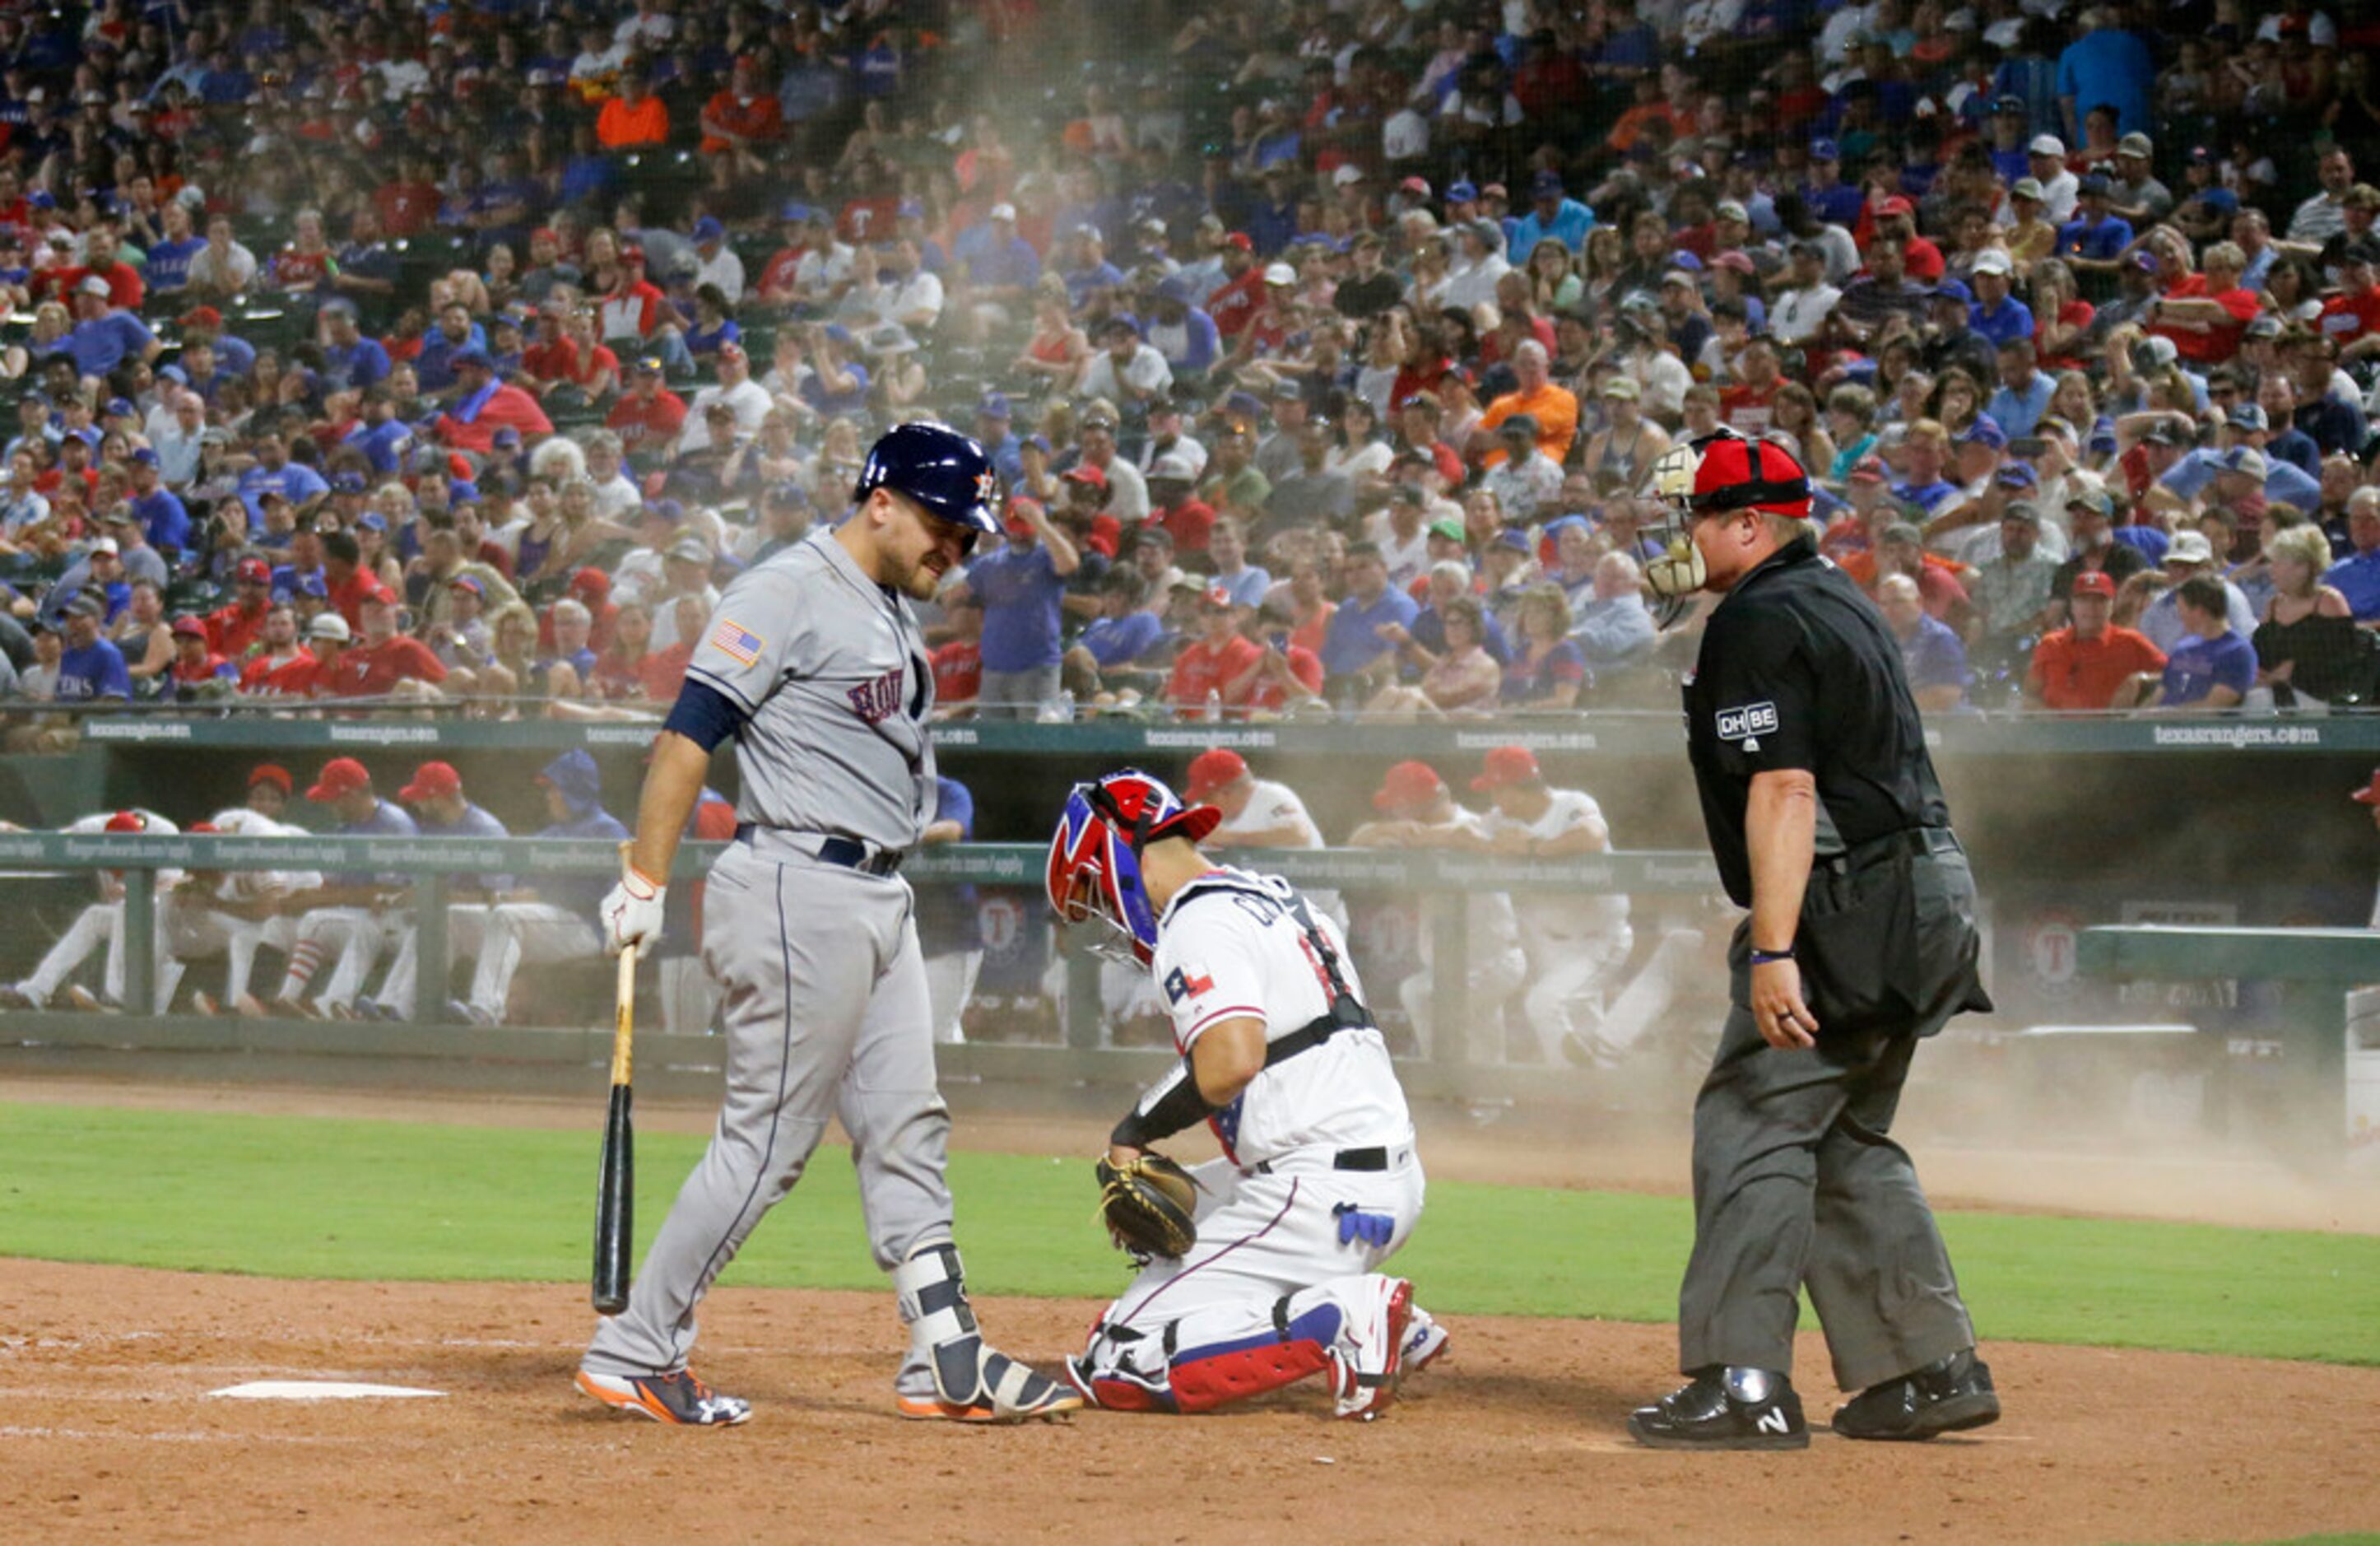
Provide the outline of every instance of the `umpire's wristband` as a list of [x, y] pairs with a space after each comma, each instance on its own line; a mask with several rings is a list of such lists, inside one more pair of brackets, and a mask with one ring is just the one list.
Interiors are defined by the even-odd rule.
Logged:
[[1167, 1077], [1149, 1088], [1111, 1133], [1111, 1145], [1141, 1150], [1192, 1126], [1218, 1110], [1202, 1094], [1187, 1056]]
[[1754, 947], [1748, 951], [1750, 965], [1756, 966], [1795, 960], [1794, 950], [1790, 946], [1780, 951], [1767, 951]]

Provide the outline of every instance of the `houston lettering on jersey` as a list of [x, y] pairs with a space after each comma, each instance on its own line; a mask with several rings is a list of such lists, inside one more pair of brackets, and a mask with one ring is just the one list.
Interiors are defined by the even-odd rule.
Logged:
[[869, 724], [880, 723], [900, 708], [902, 671], [897, 668], [848, 690], [847, 697], [856, 712]]

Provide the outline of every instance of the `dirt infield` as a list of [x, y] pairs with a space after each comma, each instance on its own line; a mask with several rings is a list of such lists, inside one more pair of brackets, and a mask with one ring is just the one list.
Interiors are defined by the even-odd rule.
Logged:
[[[1099, 1414], [999, 1431], [897, 1420], [888, 1399], [901, 1343], [888, 1296], [722, 1289], [707, 1304], [702, 1370], [759, 1407], [747, 1428], [714, 1434], [665, 1430], [594, 1406], [566, 1382], [590, 1321], [575, 1290], [552, 1285], [373, 1284], [280, 1282], [0, 1260], [0, 1509], [26, 1539], [313, 1540], [1370, 1540], [2155, 1541], [2265, 1539], [2380, 1522], [2372, 1462], [2380, 1452], [2380, 1370], [2010, 1345], [1989, 1348], [2010, 1413], [1997, 1429], [1922, 1447], [1859, 1445], [1819, 1434], [1807, 1455], [1676, 1457], [1635, 1449], [1621, 1427], [1631, 1404], [1669, 1382], [1670, 1333], [1658, 1326], [1457, 1319], [1449, 1358], [1412, 1381], [1400, 1406], [1371, 1426], [1328, 1422], [1318, 1387], [1232, 1415], [1184, 1420]], [[982, 1308], [1002, 1346], [1046, 1362], [1075, 1342], [1094, 1306], [1005, 1299]], [[207, 1391], [254, 1379], [366, 1381], [440, 1389], [440, 1400], [291, 1403], [210, 1399]]]

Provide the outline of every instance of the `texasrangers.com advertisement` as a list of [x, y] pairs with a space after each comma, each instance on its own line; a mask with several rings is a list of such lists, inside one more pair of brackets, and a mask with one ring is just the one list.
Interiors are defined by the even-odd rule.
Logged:
[[2153, 744], [2161, 747], [2222, 747], [2243, 749], [2272, 747], [2321, 747], [2322, 733], [2319, 726], [2297, 724], [2158, 724], [2152, 727]]

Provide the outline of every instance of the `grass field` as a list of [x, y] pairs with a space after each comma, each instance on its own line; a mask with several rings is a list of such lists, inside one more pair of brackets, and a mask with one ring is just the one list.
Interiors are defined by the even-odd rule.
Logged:
[[[588, 1272], [597, 1134], [0, 1103], [0, 1255], [299, 1278], [583, 1281]], [[1985, 1337], [2380, 1364], [2380, 1237], [1963, 1212], [1942, 1222]], [[1691, 1230], [1682, 1199], [1435, 1183], [1427, 1219], [1398, 1269], [1427, 1284], [1432, 1305], [1447, 1312], [1669, 1321]], [[961, 1242], [976, 1288], [986, 1295], [1107, 1296], [1121, 1284], [1123, 1263], [1096, 1229], [1087, 1162], [963, 1151], [953, 1159]], [[866, 1252], [850, 1166], [839, 1150], [821, 1150], [815, 1172], [758, 1232], [727, 1279], [748, 1285], [860, 1288], [882, 1284]], [[638, 1141], [638, 1238], [649, 1240], [702, 1140], [652, 1133]]]

